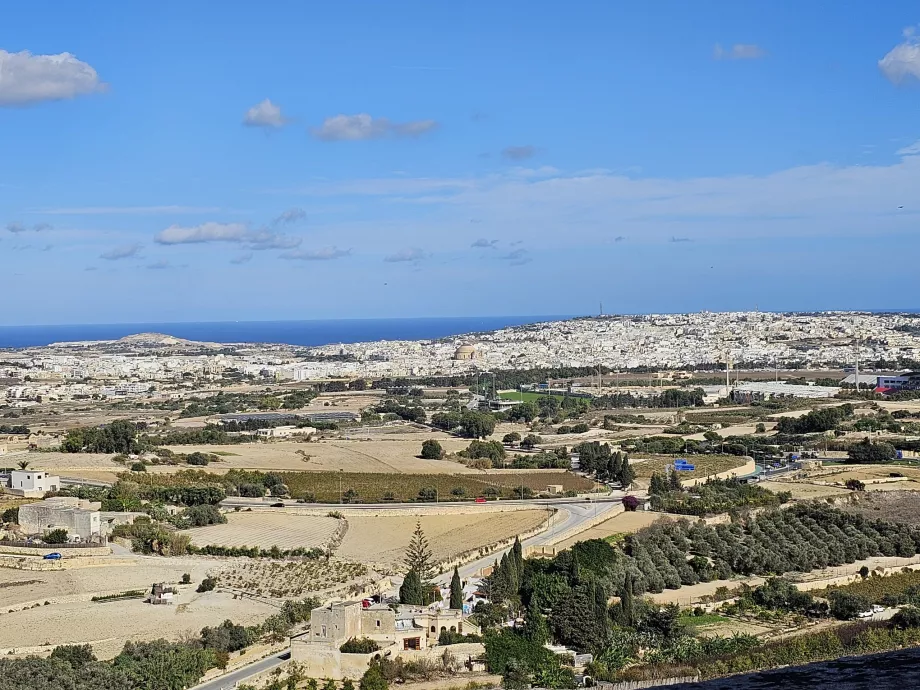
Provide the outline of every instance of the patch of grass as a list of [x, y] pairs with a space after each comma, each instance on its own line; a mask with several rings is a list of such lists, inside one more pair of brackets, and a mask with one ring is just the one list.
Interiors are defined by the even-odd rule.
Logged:
[[690, 626], [700, 626], [713, 625], [728, 622], [729, 619], [723, 616], [716, 614], [693, 615], [692, 613], [682, 614], [678, 619], [680, 623]]
[[610, 535], [603, 538], [603, 540], [613, 545], [618, 545], [625, 541], [626, 535], [625, 533], [615, 533]]
[[239, 456], [241, 454], [227, 451], [211, 451], [211, 454], [223, 457], [235, 456]]
[[739, 456], [729, 455], [689, 455], [681, 456], [659, 455], [636, 455], [631, 465], [639, 478], [649, 479], [656, 472], [665, 475], [668, 465], [672, 465], [677, 457], [682, 457], [695, 466], [695, 470], [688, 472], [684, 471], [679, 473], [682, 479], [687, 479], [712, 475], [727, 471], [745, 464], [745, 459]]
[[147, 592], [144, 590], [130, 590], [121, 593], [108, 595], [97, 596], [93, 596], [90, 601], [94, 602], [101, 603], [126, 599], [135, 599], [147, 597]]
[[356, 502], [366, 503], [381, 502], [401, 502], [417, 500], [422, 489], [435, 489], [441, 501], [456, 501], [459, 497], [451, 492], [462, 487], [464, 499], [471, 500], [479, 496], [507, 498], [519, 498], [521, 486], [535, 493], [545, 491], [548, 485], [563, 485], [563, 491], [590, 491], [594, 486], [590, 480], [568, 472], [555, 472], [468, 474], [456, 475], [313, 472], [281, 473], [282, 481], [289, 489], [293, 498], [313, 497], [317, 503], [338, 503], [340, 487], [344, 494], [350, 489], [357, 493]]
[[509, 391], [499, 392], [499, 397], [504, 400], [509, 400], [523, 402], [536, 402], [546, 397], [555, 397], [561, 401], [566, 396], [559, 394], [546, 394], [530, 392]]

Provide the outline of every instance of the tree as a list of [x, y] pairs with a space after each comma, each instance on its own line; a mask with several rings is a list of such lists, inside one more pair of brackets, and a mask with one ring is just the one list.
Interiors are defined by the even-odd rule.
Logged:
[[680, 476], [676, 469], [672, 469], [669, 474], [668, 480], [669, 484], [669, 489], [672, 491], [682, 491], [682, 485]]
[[848, 479], [845, 483], [845, 487], [850, 490], [857, 491], [865, 491], [865, 485], [861, 480], [855, 479]]
[[467, 438], [478, 439], [484, 439], [494, 432], [496, 418], [491, 414], [479, 412], [474, 410], [464, 410], [461, 415], [460, 424], [461, 434]]
[[425, 591], [421, 579], [416, 571], [410, 570], [405, 576], [402, 584], [399, 590], [399, 595], [400, 603], [412, 605], [425, 605], [426, 601]]
[[361, 679], [359, 685], [359, 690], [389, 690], [388, 682], [381, 672], [378, 664], [372, 663]]
[[539, 409], [534, 402], [529, 401], [513, 407], [508, 411], [508, 417], [510, 421], [519, 421], [529, 423], [533, 421], [539, 414]]
[[68, 532], [66, 528], [57, 528], [46, 532], [43, 534], [42, 541], [47, 544], [66, 544], [68, 541]]
[[416, 528], [407, 548], [404, 563], [408, 571], [414, 571], [425, 584], [432, 577], [434, 568], [432, 553], [427, 539], [421, 527], [420, 522], [417, 522]]
[[849, 620], [854, 618], [860, 613], [869, 610], [871, 605], [868, 599], [862, 596], [839, 590], [834, 590], [829, 594], [830, 604], [830, 612], [832, 616], [840, 620]]
[[848, 456], [850, 461], [856, 463], [882, 463], [896, 458], [896, 450], [890, 443], [884, 442], [879, 442], [873, 443], [868, 437], [848, 449]]
[[449, 608], [452, 609], [462, 610], [463, 606], [463, 588], [461, 579], [457, 567], [455, 567], [450, 586]]
[[424, 459], [441, 459], [444, 457], [445, 453], [440, 443], [435, 440], [430, 439], [423, 442], [420, 457]]
[[24, 471], [29, 467], [30, 463], [29, 461], [25, 460], [21, 460], [17, 462], [17, 465], [19, 469]]
[[535, 447], [540, 445], [543, 443], [543, 439], [539, 436], [534, 434], [529, 434], [521, 440], [520, 445], [521, 448], [527, 450], [531, 450]]
[[757, 423], [756, 427], [755, 428], [755, 433], [758, 434], [762, 434], [766, 432], [766, 428], [764, 423]]
[[504, 435], [502, 442], [503, 444], [510, 445], [520, 442], [522, 438], [520, 434], [515, 431]]
[[669, 489], [666, 479], [659, 473], [656, 472], [651, 475], [649, 493], [652, 495], [663, 495], [668, 493]]
[[50, 656], [53, 659], [60, 659], [69, 663], [72, 668], [77, 669], [96, 661], [91, 644], [83, 645], [63, 645], [54, 648]]
[[210, 576], [206, 576], [201, 582], [196, 590], [197, 593], [203, 593], [208, 592], [214, 590], [217, 584], [217, 579]]
[[626, 627], [634, 627], [636, 622], [635, 617], [635, 605], [633, 591], [633, 577], [631, 572], [627, 571], [625, 575], [623, 587], [620, 593], [620, 616], [621, 624]]
[[916, 628], [920, 627], [920, 609], [912, 605], [902, 607], [892, 618], [892, 624], [896, 627], [901, 629], [910, 628]]

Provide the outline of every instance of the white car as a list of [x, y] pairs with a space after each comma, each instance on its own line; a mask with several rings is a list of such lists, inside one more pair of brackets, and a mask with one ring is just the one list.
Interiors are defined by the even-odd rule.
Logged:
[[872, 606], [872, 613], [881, 613], [885, 611], [887, 607], [880, 605], [876, 605], [878, 604]]
[[862, 611], [857, 614], [859, 618], [871, 618], [874, 614], [875, 613], [871, 610], [866, 610], [868, 611]]

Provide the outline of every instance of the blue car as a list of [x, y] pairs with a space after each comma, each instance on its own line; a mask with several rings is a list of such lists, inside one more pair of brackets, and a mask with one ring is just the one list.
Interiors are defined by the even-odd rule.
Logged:
[[46, 560], [58, 560], [62, 559], [62, 554], [58, 552], [53, 552], [45, 555], [42, 557]]

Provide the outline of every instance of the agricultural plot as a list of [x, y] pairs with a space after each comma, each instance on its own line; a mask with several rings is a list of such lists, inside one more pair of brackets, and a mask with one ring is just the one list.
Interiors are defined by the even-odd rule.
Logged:
[[[684, 458], [696, 468], [692, 471], [680, 473], [682, 479], [688, 479], [713, 475], [743, 466], [747, 460], [741, 457], [732, 455], [691, 455]], [[673, 465], [676, 458], [671, 456], [649, 455], [642, 457], [630, 457], [630, 463], [636, 473], [637, 478], [649, 479], [653, 473], [665, 473], [669, 465]]]
[[281, 550], [324, 548], [331, 542], [342, 521], [338, 519], [328, 517], [286, 514], [275, 512], [240, 512], [227, 514], [228, 523], [191, 529], [182, 532], [190, 537], [192, 544], [200, 547], [208, 545], [230, 547], [259, 547], [265, 550], [277, 545]]
[[278, 599], [301, 598], [310, 595], [328, 594], [343, 587], [354, 588], [369, 580], [369, 570], [361, 563], [322, 559], [285, 562], [260, 559], [243, 559], [235, 561], [235, 565], [221, 570], [217, 575], [219, 586], [243, 591], [248, 594]]
[[913, 525], [920, 526], [920, 492], [916, 491], [894, 491], [874, 492], [854, 495], [854, 502], [841, 507], [845, 511], [859, 514], [872, 519], [883, 519]]
[[372, 473], [306, 472], [282, 474], [282, 478], [294, 498], [312, 499], [318, 502], [339, 503], [340, 497], [363, 503], [417, 501], [424, 491], [428, 502], [466, 500], [478, 497], [520, 498], [522, 486], [526, 495], [528, 489], [535, 493], [545, 491], [549, 485], [561, 485], [564, 491], [590, 491], [594, 484], [589, 480], [571, 473], [559, 471], [494, 471], [452, 475], [442, 474], [409, 474], [387, 475]]
[[420, 524], [430, 544], [435, 561], [441, 561], [525, 533], [543, 524], [548, 518], [548, 512], [539, 510], [438, 515], [417, 517], [409, 516], [348, 517], [349, 528], [336, 556], [392, 569], [399, 569], [416, 523]]
[[864, 597], [872, 603], [890, 605], [909, 603], [916, 605], [920, 600], [920, 571], [908, 570], [908, 571], [885, 576], [871, 576], [846, 585], [829, 587], [825, 589], [812, 592], [817, 596], [826, 597], [833, 591], [840, 591], [855, 595]]
[[620, 535], [634, 533], [659, 521], [667, 518], [664, 514], [650, 511], [634, 511], [621, 513], [565, 541], [555, 545], [557, 552], [571, 547], [574, 543], [594, 539], [607, 539]]

